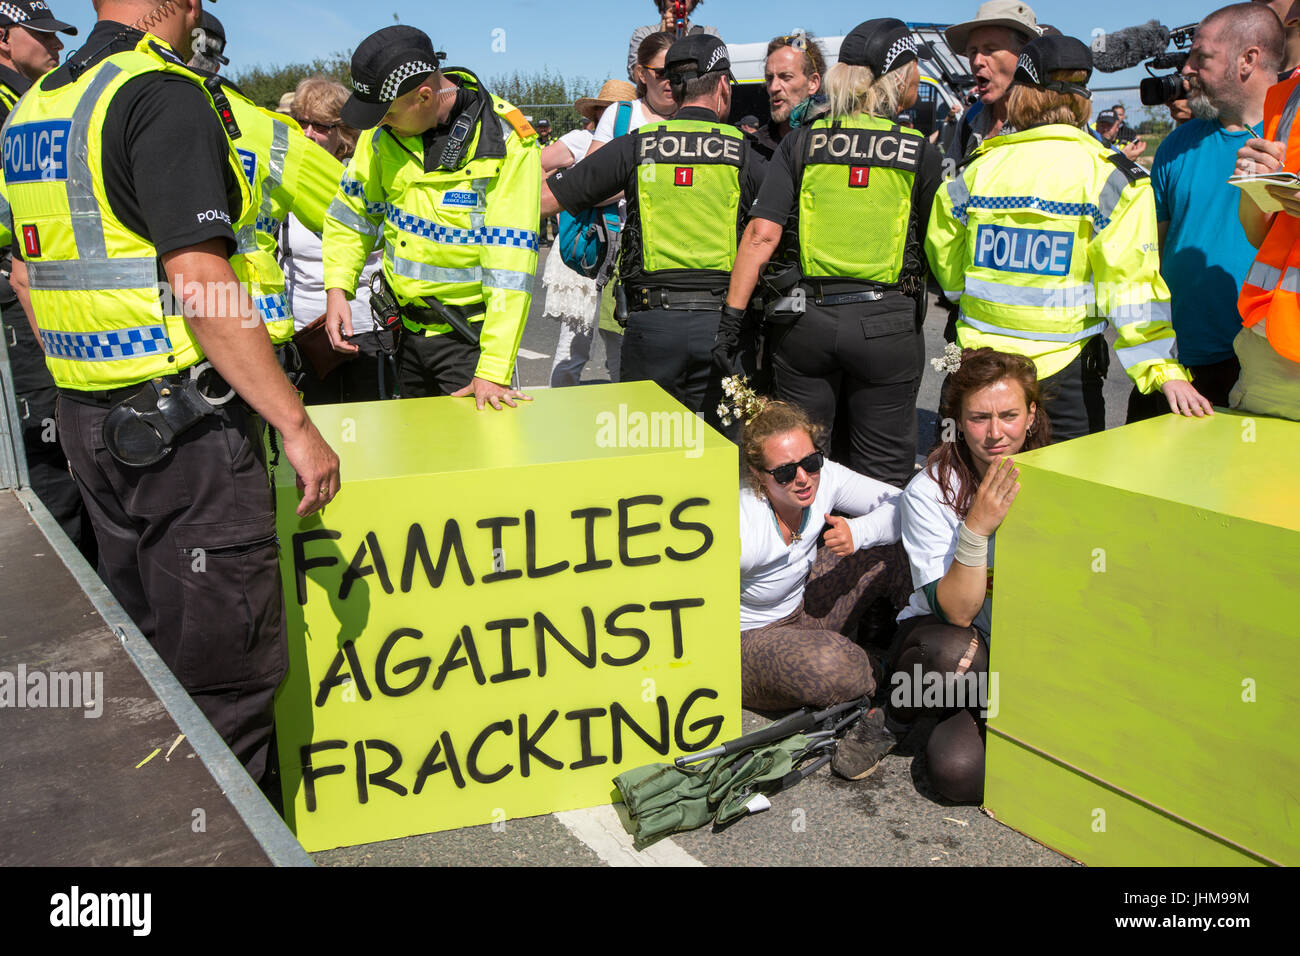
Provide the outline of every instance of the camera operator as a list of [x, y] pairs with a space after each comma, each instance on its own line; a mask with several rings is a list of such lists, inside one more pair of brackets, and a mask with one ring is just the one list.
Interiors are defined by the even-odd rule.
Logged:
[[1278, 82], [1283, 82], [1292, 77], [1300, 66], [1300, 9], [1292, 14], [1293, 0], [1253, 0], [1267, 6], [1276, 14], [1283, 25], [1285, 33], [1285, 48], [1282, 60], [1282, 66], [1278, 74]]
[[[677, 13], [673, 0], [653, 0], [661, 16], [660, 23], [638, 27], [631, 36], [629, 46], [627, 67], [628, 77], [634, 84], [640, 82], [634, 72], [637, 65], [637, 55], [642, 42], [650, 35], [657, 32], [665, 32], [676, 38], [676, 27]], [[709, 34], [719, 36], [717, 27], [696, 25], [690, 21], [690, 15], [703, 0], [684, 0], [682, 6], [684, 13], [683, 35]]]
[[[1238, 191], [1224, 181], [1242, 144], [1260, 134], [1266, 91], [1273, 84], [1283, 51], [1284, 35], [1277, 17], [1257, 3], [1236, 3], [1213, 12], [1199, 26], [1184, 69], [1194, 119], [1171, 133], [1158, 149], [1152, 172], [1161, 250], [1161, 272], [1172, 293], [1172, 318], [1181, 362], [1192, 372], [1197, 389], [1216, 406], [1224, 406], [1241, 369], [1231, 345], [1240, 325], [1235, 300], [1255, 253], [1237, 224]], [[1161, 415], [1168, 407], [1135, 392], [1129, 397], [1128, 422]]]

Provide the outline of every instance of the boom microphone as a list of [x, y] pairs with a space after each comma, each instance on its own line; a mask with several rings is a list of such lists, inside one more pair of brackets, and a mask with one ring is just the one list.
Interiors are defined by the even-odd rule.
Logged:
[[1121, 29], [1110, 33], [1100, 33], [1095, 37], [1091, 46], [1094, 66], [1098, 71], [1111, 73], [1137, 66], [1146, 60], [1165, 52], [1170, 38], [1170, 31], [1157, 21], [1153, 20], [1145, 24]]

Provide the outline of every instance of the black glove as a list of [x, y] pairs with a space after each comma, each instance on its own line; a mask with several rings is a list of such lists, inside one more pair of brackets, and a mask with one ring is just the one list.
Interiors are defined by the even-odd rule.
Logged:
[[741, 333], [746, 311], [724, 304], [721, 310], [721, 318], [711, 355], [714, 366], [725, 375], [735, 374], [735, 362], [740, 350]]

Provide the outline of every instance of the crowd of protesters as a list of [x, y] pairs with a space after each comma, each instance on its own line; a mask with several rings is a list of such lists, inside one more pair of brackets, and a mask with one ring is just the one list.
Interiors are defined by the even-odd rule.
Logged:
[[[873, 695], [887, 666], [958, 676], [987, 668], [995, 534], [1019, 491], [1014, 454], [1103, 430], [1108, 321], [1116, 334], [1114, 353], [1133, 382], [1129, 421], [1166, 413], [1207, 417], [1215, 404], [1300, 420], [1300, 199], [1275, 189], [1280, 211], [1268, 214], [1225, 179], [1297, 167], [1300, 145], [1292, 146], [1300, 13], [1283, 3], [1233, 3], [1201, 21], [1184, 71], [1188, 96], [1169, 105], [1178, 126], [1158, 149], [1150, 175], [1133, 161], [1144, 149], [1117, 104], [1092, 117], [1089, 47], [1046, 26], [1021, 0], [991, 0], [945, 35], [974, 76], [969, 105], [924, 135], [913, 128], [922, 55], [901, 20], [871, 19], [847, 34], [833, 66], [815, 37], [799, 32], [771, 39], [764, 64], [769, 116], [730, 116], [734, 78], [718, 31], [689, 21], [696, 4], [654, 0], [661, 19], [632, 34], [628, 76], [575, 103], [584, 128], [558, 135], [492, 96], [469, 70], [443, 70], [426, 34], [393, 26], [363, 41], [352, 60], [354, 92], [319, 76], [303, 81], [280, 105], [310, 140], [346, 167], [319, 234], [291, 214], [269, 221], [295, 333], [280, 361], [308, 403], [466, 394], [497, 409], [528, 397], [512, 385], [515, 358], [535, 286], [561, 330], [549, 384], [577, 386], [597, 335], [603, 340], [609, 381], [650, 379], [741, 443], [741, 649], [744, 704], [770, 710]], [[975, 708], [941, 709], [926, 748], [931, 785], [950, 800], [977, 801], [982, 793], [983, 723]], [[934, 292], [949, 315], [939, 422], [953, 426], [916, 466], [915, 406], [925, 360], [922, 327]], [[876, 706], [852, 729], [834, 769], [852, 780], [868, 775], [921, 712]], [[589, 275], [564, 246], [566, 219], [594, 209], [618, 223], [612, 271]], [[896, 619], [873, 650], [857, 643], [861, 622], [882, 603]], [[670, 162], [669, 136], [721, 160], [696, 171]], [[743, 391], [759, 411], [733, 429], [733, 398]], [[29, 18], [27, 25], [55, 47], [54, 28]], [[555, 240], [539, 276], [537, 254], [551, 231]], [[337, 492], [337, 475], [319, 486], [322, 501]], [[18, 299], [29, 295], [19, 268], [14, 285]], [[437, 181], [437, 201], [420, 191]]]

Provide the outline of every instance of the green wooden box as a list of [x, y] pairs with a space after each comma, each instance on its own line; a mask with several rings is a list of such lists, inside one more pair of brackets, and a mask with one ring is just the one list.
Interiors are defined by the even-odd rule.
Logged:
[[1300, 712], [1296, 674], [1300, 646], [1300, 424], [1219, 412], [1208, 421], [1166, 416], [1019, 456], [1022, 490], [998, 536], [991, 669], [997, 676], [997, 697], [988, 722], [985, 806], [998, 820], [1075, 859], [1101, 865], [1231, 865], [1300, 863], [1300, 758], [1295, 721]]

